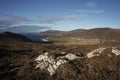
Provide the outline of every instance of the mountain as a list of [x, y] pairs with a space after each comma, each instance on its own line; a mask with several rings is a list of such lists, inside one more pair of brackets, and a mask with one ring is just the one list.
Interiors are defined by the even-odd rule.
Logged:
[[38, 33], [40, 35], [53, 36], [61, 36], [66, 34], [68, 32], [66, 31], [53, 30], [49, 30], [47, 31], [46, 31]]
[[120, 35], [119, 37], [120, 33], [120, 29], [105, 28], [95, 28], [91, 29], [78, 29], [70, 31], [64, 31], [50, 30], [42, 32], [39, 33], [39, 35], [47, 36], [45, 35], [50, 36], [51, 36], [50, 40], [57, 41], [64, 41], [62, 42], [66, 41], [70, 41], [72, 39], [80, 39], [78, 40], [82, 39], [84, 40], [85, 39], [89, 39], [94, 40], [92, 39], [99, 40], [104, 40], [102, 41], [106, 40], [105, 41], [115, 42], [119, 42], [120, 40]]
[[80, 30], [82, 29], [78, 30], [80, 29], [71, 31], [66, 35], [64, 36], [75, 37], [83, 38], [92, 39], [110, 39], [115, 40], [113, 39], [118, 40], [120, 40], [120, 35], [119, 37], [120, 33], [120, 29], [116, 29], [106, 28], [93, 28], [95, 29], [84, 30]]
[[22, 41], [32, 41], [30, 39], [25, 36], [24, 36], [20, 34], [9, 32], [3, 32], [5, 33], [0, 33], [0, 40], [9, 41], [7, 40], [13, 41], [11, 40]]

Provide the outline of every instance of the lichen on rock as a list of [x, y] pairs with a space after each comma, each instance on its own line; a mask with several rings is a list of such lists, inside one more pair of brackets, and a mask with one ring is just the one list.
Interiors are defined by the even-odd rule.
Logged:
[[60, 55], [58, 56], [50, 55], [49, 57], [48, 53], [45, 53], [40, 55], [34, 60], [38, 63], [35, 68], [37, 69], [38, 68], [42, 69], [41, 70], [45, 69], [51, 74], [49, 75], [53, 75], [58, 67], [61, 65], [70, 61], [77, 58], [81, 58], [81, 57], [75, 54], [71, 53], [65, 54], [64, 52], [64, 55]]

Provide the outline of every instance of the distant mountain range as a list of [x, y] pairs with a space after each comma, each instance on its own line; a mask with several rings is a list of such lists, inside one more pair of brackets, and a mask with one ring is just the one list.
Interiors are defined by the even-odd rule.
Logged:
[[43, 35], [54, 36], [61, 36], [66, 34], [67, 32], [68, 31], [64, 31], [54, 30], [50, 30], [46, 31], [38, 33], [39, 35]]
[[22, 41], [31, 41], [31, 40], [35, 41], [39, 41], [43, 38], [49, 37], [49, 36], [53, 37], [56, 36], [71, 37], [77, 38], [92, 39], [101, 39], [116, 40], [120, 40], [120, 35], [119, 37], [120, 33], [120, 29], [103, 28], [102, 28], [96, 28], [92, 29], [87, 29], [89, 30], [85, 29], [78, 29], [70, 31], [66, 31], [50, 30], [47, 31], [36, 33], [19, 34], [10, 32], [6, 32], [0, 33], [0, 39], [3, 40], [8, 39], [6, 40], [12, 39]]
[[58, 36], [73, 37], [81, 38], [90, 39], [110, 39], [115, 40], [113, 39], [118, 40], [120, 40], [120, 35], [119, 37], [120, 33], [120, 29], [105, 28], [96, 28], [92, 29], [87, 29], [89, 30], [85, 29], [78, 29], [70, 31], [56, 31], [56, 30], [41, 32], [38, 34], [43, 35], [47, 35]]

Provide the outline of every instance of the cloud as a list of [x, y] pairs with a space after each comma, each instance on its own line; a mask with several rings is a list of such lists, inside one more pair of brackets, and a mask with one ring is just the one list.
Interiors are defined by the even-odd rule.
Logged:
[[38, 23], [40, 23], [44, 24], [42, 23], [47, 24], [55, 24], [55, 23], [60, 21], [71, 20], [78, 19], [79, 18], [89, 16], [87, 15], [92, 14], [97, 13], [95, 14], [99, 13], [103, 13], [105, 11], [100, 9], [93, 10], [95, 9], [80, 9], [70, 12], [68, 13], [70, 14], [66, 13], [69, 15], [60, 16], [46, 17], [39, 17], [37, 20]]
[[27, 17], [14, 15], [4, 15], [6, 18], [11, 19], [17, 22], [25, 21], [29, 21], [29, 19]]
[[13, 15], [4, 15], [0, 20], [0, 28], [7, 28], [13, 25], [18, 23], [23, 22], [30, 21], [25, 17], [24, 17]]
[[3, 30], [7, 28], [0, 27], [1, 31], [3, 28]]
[[29, 25], [22, 25], [20, 26], [16, 26], [10, 27], [4, 30], [5, 31], [7, 31], [19, 33], [27, 33], [38, 32], [51, 29], [51, 28], [47, 26], [43, 26]]
[[38, 32], [42, 30], [47, 30], [51, 28], [47, 26], [42, 26], [36, 22], [34, 21], [36, 20], [31, 20], [25, 17], [13, 15], [5, 15], [1, 17], [0, 20], [0, 32], [3, 31], [1, 32], [5, 31], [18, 32], [20, 33], [25, 32]]
[[80, 17], [80, 15], [66, 15], [64, 16], [60, 16], [48, 17], [43, 17], [45, 18], [42, 17], [38, 19], [39, 24], [40, 23], [44, 23], [53, 24], [56, 22], [66, 20], [71, 20], [76, 19]]
[[84, 4], [86, 5], [84, 6], [88, 7], [92, 7], [96, 6], [96, 1], [91, 1]]
[[103, 13], [105, 11], [100, 9], [93, 10], [81, 9], [79, 9], [78, 12], [81, 13], [87, 14], [92, 13]]

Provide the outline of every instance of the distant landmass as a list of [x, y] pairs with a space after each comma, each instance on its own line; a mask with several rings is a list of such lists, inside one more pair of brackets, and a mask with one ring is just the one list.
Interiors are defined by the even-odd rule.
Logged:
[[66, 31], [52, 30], [45, 31], [37, 33], [22, 33], [16, 34], [18, 33], [6, 32], [0, 33], [0, 37], [1, 39], [4, 38], [8, 39], [9, 38], [15, 38], [17, 40], [32, 41], [30, 40], [37, 41], [42, 41], [40, 40], [45, 39], [49, 37], [67, 37], [74, 38], [89, 39], [99, 39], [114, 40], [118, 40], [119, 42], [120, 38], [120, 35], [119, 37], [120, 33], [120, 29], [104, 28], [95, 28], [93, 29], [78, 29], [70, 31]]
[[89, 30], [85, 29], [78, 29], [70, 31], [56, 31], [56, 30], [41, 32], [38, 34], [43, 35], [47, 35], [58, 36], [73, 37], [81, 38], [90, 39], [110, 39], [115, 40], [113, 39], [118, 40], [120, 40], [120, 35], [119, 37], [120, 33], [120, 29], [105, 28], [96, 28], [92, 29], [87, 29]]
[[55, 30], [50, 30], [46, 31], [37, 33], [40, 35], [53, 36], [61, 36], [67, 34], [67, 31], [63, 31]]

